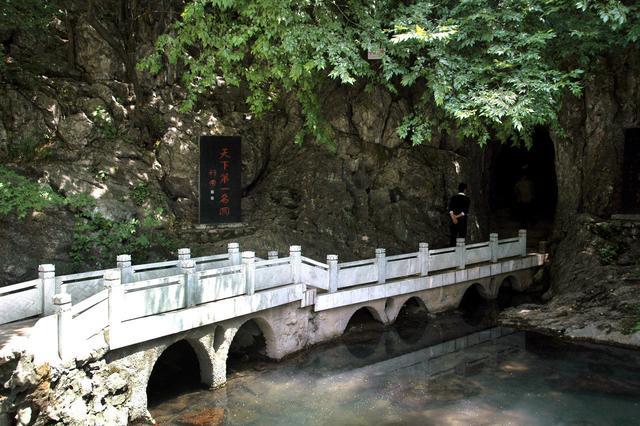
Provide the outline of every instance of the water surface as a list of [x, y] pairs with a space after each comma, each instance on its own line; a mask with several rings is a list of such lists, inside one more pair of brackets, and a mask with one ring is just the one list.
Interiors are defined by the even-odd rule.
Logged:
[[466, 321], [460, 315], [448, 314], [422, 323], [384, 329], [366, 327], [348, 334], [341, 340], [322, 345], [278, 363], [257, 362], [231, 372], [226, 387], [214, 391], [198, 390], [169, 399], [151, 408], [152, 414], [159, 424], [216, 424], [220, 421], [226, 425], [389, 425], [411, 424], [432, 425], [475, 425], [498, 424], [529, 425], [640, 425], [640, 359], [638, 352], [569, 345], [535, 335], [498, 328], [487, 328], [488, 321]]

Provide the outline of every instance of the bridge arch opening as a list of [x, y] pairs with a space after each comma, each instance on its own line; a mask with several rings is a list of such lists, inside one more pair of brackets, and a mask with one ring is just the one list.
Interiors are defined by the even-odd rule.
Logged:
[[379, 315], [373, 308], [367, 307], [362, 307], [354, 312], [351, 316], [344, 330], [343, 340], [349, 352], [357, 358], [366, 358], [374, 352], [380, 341], [384, 330], [384, 326]]
[[158, 358], [154, 365], [151, 374], [147, 383], [147, 396], [148, 406], [151, 407], [163, 401], [191, 391], [206, 388], [201, 379], [201, 366], [196, 351], [190, 343], [185, 340], [181, 340], [166, 348]]
[[356, 310], [351, 316], [345, 328], [343, 333], [352, 333], [373, 330], [380, 330], [384, 328], [382, 321], [378, 313], [372, 307], [363, 307]]
[[524, 292], [519, 290], [520, 288], [516, 277], [512, 276], [507, 276], [502, 282], [499, 287], [496, 299], [499, 311], [507, 308], [517, 306], [523, 303], [531, 302], [535, 300], [535, 295]]
[[558, 193], [555, 163], [555, 148], [548, 129], [536, 126], [532, 136], [533, 144], [530, 150], [523, 146], [516, 146], [496, 141], [492, 142], [487, 146], [488, 172], [486, 182], [490, 210], [489, 221], [489, 230], [504, 235], [513, 235], [515, 230], [521, 228], [528, 228], [528, 241], [533, 245], [542, 240], [548, 239], [552, 229]]
[[492, 322], [496, 318], [495, 303], [486, 299], [484, 289], [479, 283], [475, 283], [467, 288], [458, 306], [458, 309], [462, 314], [464, 321], [471, 325], [478, 325], [486, 321]]
[[428, 319], [428, 310], [423, 301], [418, 297], [414, 296], [406, 300], [400, 309], [394, 323], [395, 330], [402, 340], [408, 343], [416, 343], [422, 338], [425, 332]]
[[243, 323], [235, 334], [230, 344], [227, 357], [227, 377], [248, 368], [255, 368], [260, 364], [270, 360], [269, 353], [269, 343], [273, 338], [273, 332], [267, 322], [258, 318], [253, 318]]

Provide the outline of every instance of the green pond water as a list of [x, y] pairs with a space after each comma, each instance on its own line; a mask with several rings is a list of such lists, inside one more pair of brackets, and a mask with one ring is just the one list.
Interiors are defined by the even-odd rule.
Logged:
[[579, 425], [640, 425], [640, 354], [636, 351], [570, 345], [537, 335], [490, 326], [491, 321], [469, 321], [457, 314], [448, 314], [402, 326], [383, 329], [365, 325], [346, 334], [342, 339], [313, 348], [278, 363], [258, 362], [237, 362], [230, 365], [227, 386], [217, 390], [193, 389], [163, 399], [149, 408], [159, 425], [215, 424], [236, 425]]

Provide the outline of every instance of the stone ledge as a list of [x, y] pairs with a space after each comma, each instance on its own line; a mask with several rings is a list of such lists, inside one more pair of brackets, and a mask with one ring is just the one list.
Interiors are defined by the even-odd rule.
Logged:
[[249, 227], [252, 226], [246, 222], [240, 222], [238, 223], [231, 223], [209, 224], [199, 224], [191, 226], [185, 226], [179, 229], [182, 231], [188, 231], [192, 230], [199, 231], [203, 230], [220, 229], [233, 229]]
[[640, 214], [614, 214], [611, 216], [611, 220], [630, 221], [636, 222], [640, 222]]

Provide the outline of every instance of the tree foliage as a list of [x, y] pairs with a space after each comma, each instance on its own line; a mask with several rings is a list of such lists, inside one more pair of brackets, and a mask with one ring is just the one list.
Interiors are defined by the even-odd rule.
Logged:
[[[562, 96], [580, 93], [582, 81], [592, 73], [599, 57], [610, 49], [636, 43], [640, 34], [639, 6], [616, 0], [445, 0], [441, 1], [353, 0], [190, 0], [169, 33], [158, 38], [156, 51], [140, 64], [143, 69], [158, 73], [166, 63], [181, 64], [188, 95], [183, 107], [192, 108], [200, 94], [219, 83], [220, 76], [226, 84], [248, 87], [247, 102], [254, 113], [261, 114], [273, 106], [283, 94], [297, 98], [305, 115], [305, 131], [324, 141], [331, 140], [331, 130], [321, 116], [318, 97], [322, 82], [328, 77], [348, 86], [360, 81], [383, 86], [395, 94], [402, 88], [418, 91], [420, 98], [397, 131], [416, 145], [430, 138], [436, 129], [454, 129], [461, 135], [483, 144], [492, 137], [528, 142], [534, 125], [557, 126], [557, 116]], [[367, 51], [384, 49], [382, 61], [367, 61]]]
[[26, 30], [38, 30], [47, 25], [53, 16], [57, 11], [56, 5], [48, 0], [0, 0], [0, 30], [4, 31], [21, 29]]

